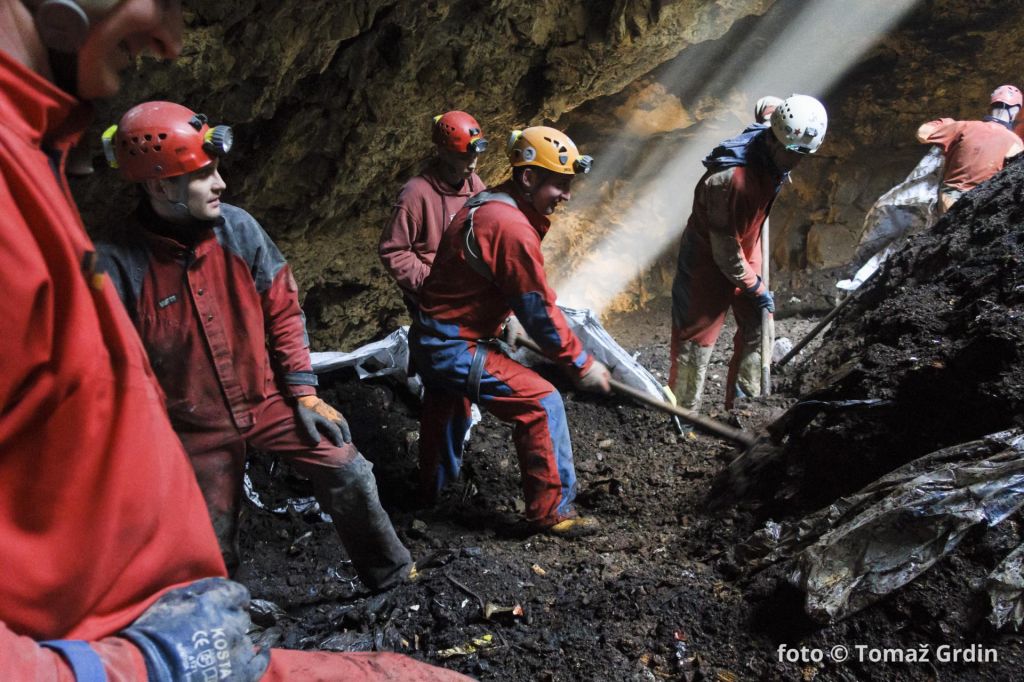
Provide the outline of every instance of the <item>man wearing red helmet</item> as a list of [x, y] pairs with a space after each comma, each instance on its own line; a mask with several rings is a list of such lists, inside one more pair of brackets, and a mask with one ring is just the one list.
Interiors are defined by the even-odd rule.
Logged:
[[103, 263], [137, 327], [164, 392], [171, 421], [192, 461], [229, 569], [237, 566], [237, 522], [245, 458], [250, 447], [286, 456], [299, 472], [311, 479], [320, 506], [329, 514], [361, 580], [373, 590], [388, 588], [407, 576], [412, 562], [379, 502], [371, 466], [351, 443], [348, 427], [342, 415], [318, 398], [296, 283], [282, 254], [250, 214], [220, 200], [226, 186], [218, 170], [219, 159], [230, 149], [231, 133], [226, 126], [209, 127], [205, 117], [173, 102], [147, 102], [133, 108], [103, 136], [108, 158], [127, 180], [143, 184], [147, 197], [113, 243], [99, 245]]
[[945, 159], [943, 179], [940, 189], [940, 205], [943, 212], [948, 210], [963, 194], [991, 177], [1004, 167], [1006, 160], [1024, 150], [1024, 144], [1013, 130], [1013, 124], [1022, 106], [1022, 92], [1014, 85], [1001, 85], [990, 96], [991, 111], [980, 121], [959, 121], [949, 118], [943, 118], [922, 124], [916, 134], [918, 141], [924, 144], [932, 144], [942, 148]]
[[475, 172], [479, 155], [487, 150], [487, 142], [477, 121], [466, 112], [450, 111], [435, 118], [432, 128], [432, 140], [436, 148], [436, 155], [419, 174], [406, 183], [399, 194], [389, 221], [383, 229], [379, 243], [379, 256], [385, 267], [401, 288], [407, 307], [413, 312], [418, 300], [420, 288], [428, 275], [444, 230], [469, 197], [486, 188]]

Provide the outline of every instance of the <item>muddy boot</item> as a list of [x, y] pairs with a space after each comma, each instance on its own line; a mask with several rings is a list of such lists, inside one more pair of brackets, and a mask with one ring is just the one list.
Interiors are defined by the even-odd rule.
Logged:
[[355, 458], [344, 467], [336, 468], [303, 464], [297, 468], [313, 482], [316, 497], [323, 510], [331, 516], [337, 532], [361, 581], [372, 591], [386, 590], [408, 579], [413, 563], [409, 552], [400, 541], [389, 518], [380, 503], [371, 464], [357, 452]]
[[713, 347], [703, 347], [692, 341], [682, 343], [676, 358], [676, 376], [675, 383], [671, 388], [680, 407], [693, 411], [699, 410], [708, 368], [710, 363]]
[[594, 517], [586, 517], [574, 516], [576, 517], [564, 519], [545, 529], [545, 533], [552, 536], [570, 539], [574, 539], [589, 536], [594, 534], [601, 529], [601, 523]]
[[725, 409], [732, 409], [736, 397], [751, 398], [761, 396], [761, 366], [760, 339], [752, 336], [737, 349], [731, 361], [727, 379]]
[[600, 529], [601, 525], [599, 520], [595, 517], [583, 517], [574, 509], [570, 509], [566, 514], [557, 516], [552, 520], [529, 522], [532, 532], [542, 532], [548, 535], [570, 539], [592, 535]]
[[758, 349], [744, 355], [740, 360], [735, 384], [738, 397], [761, 397], [761, 355]]

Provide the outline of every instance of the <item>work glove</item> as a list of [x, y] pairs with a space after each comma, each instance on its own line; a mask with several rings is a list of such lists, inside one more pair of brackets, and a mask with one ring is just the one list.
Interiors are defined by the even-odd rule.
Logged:
[[606, 394], [610, 393], [611, 389], [610, 383], [611, 375], [607, 367], [602, 363], [595, 359], [589, 368], [578, 377], [574, 383], [578, 389], [599, 393]]
[[337, 448], [352, 441], [350, 429], [343, 415], [317, 396], [313, 395], [299, 397], [296, 410], [298, 420], [311, 445], [319, 444], [322, 431]]
[[257, 650], [247, 634], [251, 622], [248, 612], [249, 594], [244, 586], [223, 578], [207, 578], [168, 592], [152, 605], [130, 626], [118, 634], [133, 643], [143, 653], [149, 682], [203, 682], [210, 679], [249, 681], [258, 680], [268, 667], [270, 655], [268, 650]]
[[774, 298], [768, 288], [763, 286], [762, 278], [758, 275], [755, 285], [750, 289], [745, 292], [752, 297], [758, 307], [774, 314], [775, 309]]
[[500, 339], [506, 344], [514, 349], [517, 347], [519, 338], [527, 336], [524, 328], [515, 315], [511, 315], [505, 322]]

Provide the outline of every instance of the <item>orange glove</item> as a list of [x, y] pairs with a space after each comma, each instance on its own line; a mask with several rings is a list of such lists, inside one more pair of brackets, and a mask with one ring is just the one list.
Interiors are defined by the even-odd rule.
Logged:
[[309, 433], [310, 438], [319, 443], [319, 426], [326, 426], [327, 434], [335, 444], [340, 447], [342, 443], [337, 442], [331, 428], [315, 417], [322, 418], [336, 427], [340, 433], [340, 438], [343, 443], [350, 443], [352, 440], [349, 426], [341, 413], [317, 396], [311, 395], [297, 398], [299, 409], [299, 420]]

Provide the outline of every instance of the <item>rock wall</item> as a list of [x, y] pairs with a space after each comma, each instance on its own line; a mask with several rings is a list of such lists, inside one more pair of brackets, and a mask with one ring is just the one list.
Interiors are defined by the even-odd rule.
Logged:
[[[501, 142], [511, 128], [544, 123], [567, 129], [607, 170], [639, 166], [610, 149], [611, 131], [628, 131], [637, 147], [666, 154], [710, 125], [729, 134], [749, 118], [748, 110], [760, 92], [729, 87], [744, 65], [721, 70], [721, 58], [741, 44], [759, 51], [770, 48], [758, 28], [785, 21], [794, 10], [768, 0], [551, 0], [526, 4], [503, 0], [368, 0], [280, 3], [240, 0], [234, 3], [185, 3], [188, 28], [183, 56], [172, 66], [144, 63], [129, 77], [123, 98], [101, 108], [90, 147], [98, 173], [74, 183], [90, 228], [100, 235], [131, 207], [112, 172], [103, 168], [98, 133], [134, 102], [157, 98], [178, 101], [236, 128], [236, 149], [224, 165], [228, 201], [244, 206], [260, 220], [294, 265], [315, 347], [352, 347], [393, 322], [403, 311], [397, 292], [376, 259], [376, 242], [396, 191], [430, 154], [429, 118], [453, 107], [475, 114], [495, 144], [480, 164], [486, 181], [499, 182], [506, 174]], [[1014, 80], [1024, 65], [994, 29], [1018, 24], [1024, 9], [1013, 5], [948, 0], [925, 3], [824, 97], [833, 117], [828, 145], [811, 174], [799, 175], [772, 220], [780, 227], [773, 254], [786, 286], [801, 295], [820, 269], [842, 263], [855, 240], [861, 216], [876, 196], [907, 172], [922, 152], [912, 142], [913, 126], [936, 113], [970, 116], [995, 83]], [[557, 222], [546, 249], [555, 277], [568, 275], [596, 241], [617, 225], [616, 202], [637, 193], [644, 180], [606, 176], [579, 182], [578, 198]], [[668, 291], [672, 244], [654, 267], [628, 265], [637, 276], [613, 304], [627, 308]], [[663, 216], [666, 226], [686, 219], [674, 213]], [[712, 81], [718, 94], [706, 94]]]

